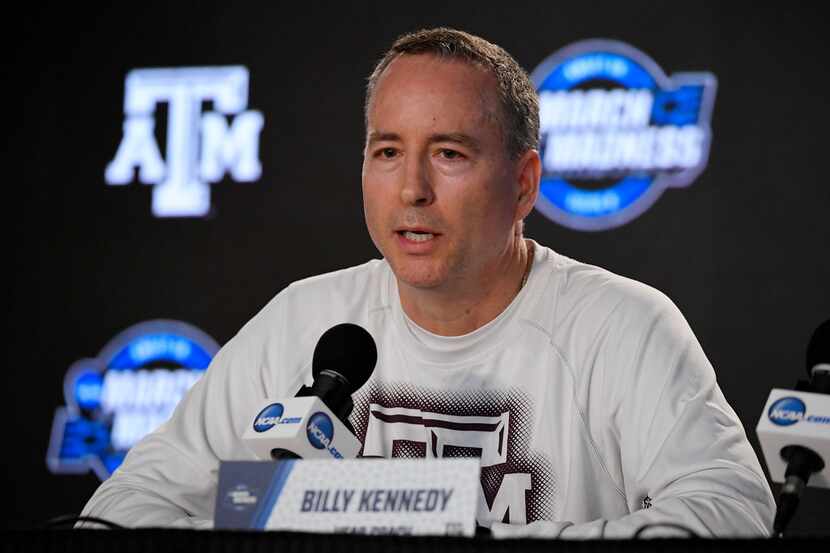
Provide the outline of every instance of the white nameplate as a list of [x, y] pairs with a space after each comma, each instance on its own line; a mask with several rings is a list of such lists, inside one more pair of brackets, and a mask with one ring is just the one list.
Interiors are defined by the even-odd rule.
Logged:
[[480, 465], [477, 459], [354, 459], [350, 460], [297, 460], [274, 462], [223, 462], [220, 468], [215, 527], [303, 531], [309, 532], [414, 535], [454, 535], [473, 536], [480, 483], [479, 479]]

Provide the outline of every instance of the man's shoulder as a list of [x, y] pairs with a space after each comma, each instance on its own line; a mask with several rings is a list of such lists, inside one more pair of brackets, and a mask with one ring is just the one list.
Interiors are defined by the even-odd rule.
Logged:
[[674, 319], [683, 317], [673, 302], [664, 293], [649, 285], [598, 266], [582, 262], [548, 250], [543, 286], [541, 292], [543, 299], [533, 303], [532, 316], [538, 326], [548, 332], [552, 342], [558, 344], [582, 344], [586, 346], [597, 337], [612, 334], [620, 339], [635, 339], [659, 319]]
[[[236, 367], [240, 370], [256, 370], [269, 367], [273, 372], [271, 382], [276, 382], [284, 389], [291, 388], [297, 375], [310, 361], [315, 345], [325, 330], [339, 323], [348, 322], [365, 325], [366, 315], [372, 303], [377, 301], [388, 267], [384, 261], [372, 260], [364, 264], [306, 278], [293, 282], [278, 293], [239, 329], [237, 333], [225, 344], [215, 358], [214, 367]], [[213, 368], [214, 374], [224, 369]]]
[[615, 373], [632, 364], [647, 344], [660, 341], [660, 346], [652, 351], [664, 351], [667, 357], [674, 351], [682, 351], [694, 336], [681, 312], [669, 297], [654, 287], [603, 268], [555, 254], [549, 269], [550, 278], [545, 289], [547, 312], [544, 307], [537, 307], [534, 314], [538, 327], [547, 333], [551, 344], [568, 363], [579, 381], [587, 381], [598, 366]]
[[561, 314], [568, 313], [575, 313], [600, 316], [622, 308], [629, 312], [635, 311], [642, 314], [652, 313], [675, 307], [670, 299], [661, 291], [645, 283], [616, 273], [608, 269], [580, 261], [552, 252], [548, 259], [548, 279], [545, 292], [553, 295], [552, 299], [556, 304], [556, 311]]
[[292, 282], [282, 293], [304, 294], [318, 292], [322, 290], [350, 290], [355, 287], [364, 287], [373, 282], [379, 282], [386, 273], [388, 266], [384, 260], [373, 259], [361, 264], [311, 276]]
[[389, 266], [383, 259], [371, 259], [364, 263], [304, 278], [290, 283], [289, 288], [296, 290], [336, 287], [353, 286], [357, 284], [365, 284], [384, 275]]
[[339, 318], [339, 322], [362, 319], [361, 314], [384, 301], [385, 283], [389, 269], [385, 261], [374, 259], [363, 264], [308, 277], [293, 282], [273, 297], [242, 329], [250, 331], [260, 327], [269, 328], [280, 327], [285, 320], [291, 320], [293, 325], [300, 325], [304, 321], [321, 321], [331, 318]]

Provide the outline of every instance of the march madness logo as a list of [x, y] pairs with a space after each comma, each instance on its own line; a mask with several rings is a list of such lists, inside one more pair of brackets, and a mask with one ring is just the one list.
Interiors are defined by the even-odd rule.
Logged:
[[[108, 185], [126, 185], [132, 181], [136, 170], [141, 183], [154, 185], [152, 197], [152, 213], [158, 217], [201, 217], [210, 214], [210, 188], [208, 184], [220, 181], [227, 170], [239, 182], [257, 181], [263, 172], [259, 158], [259, 137], [265, 121], [259, 111], [247, 110], [249, 71], [241, 66], [133, 69], [127, 76], [125, 86], [123, 137], [113, 159], [106, 168], [105, 179]], [[166, 160], [162, 158], [155, 134], [156, 108], [160, 103], [167, 103]], [[214, 111], [202, 113], [202, 103], [212, 102]]]
[[202, 375], [219, 348], [215, 341], [202, 331], [184, 322], [165, 320], [155, 320], [133, 325], [108, 342], [96, 358], [82, 359], [71, 366], [64, 379], [65, 406], [56, 410], [46, 465], [55, 473], [85, 473], [91, 470], [103, 481], [121, 464], [127, 452], [135, 443], [168, 419], [183, 396]]
[[551, 55], [534, 70], [531, 77], [539, 93], [541, 153], [543, 173], [537, 209], [553, 221], [575, 230], [596, 231], [617, 227], [631, 221], [653, 205], [666, 188], [688, 186], [706, 167], [711, 141], [710, 124], [716, 89], [716, 78], [710, 73], [677, 73], [670, 77], [646, 54], [625, 43], [607, 40], [588, 40], [575, 43]]

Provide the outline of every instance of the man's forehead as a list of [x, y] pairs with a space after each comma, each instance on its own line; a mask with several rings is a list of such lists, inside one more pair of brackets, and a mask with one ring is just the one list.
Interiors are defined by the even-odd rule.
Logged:
[[496, 91], [496, 80], [494, 76], [479, 64], [471, 60], [428, 53], [402, 54], [392, 60], [380, 76], [378, 80], [378, 89], [382, 89], [384, 85], [413, 83], [420, 80], [427, 80], [439, 78], [444, 81], [470, 82], [474, 80], [482, 94]]
[[425, 103], [431, 101], [437, 110], [451, 105], [466, 111], [466, 117], [476, 119], [469, 122], [477, 125], [489, 121], [497, 122], [499, 109], [496, 79], [482, 67], [472, 61], [431, 54], [402, 54], [393, 60], [381, 75], [370, 102], [368, 114], [369, 131], [390, 132], [390, 129], [380, 129], [373, 123], [380, 110], [386, 120], [389, 115], [400, 115], [414, 102]]

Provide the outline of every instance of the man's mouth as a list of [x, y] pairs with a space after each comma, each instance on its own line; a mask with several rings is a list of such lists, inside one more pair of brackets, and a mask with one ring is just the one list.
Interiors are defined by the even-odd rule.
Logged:
[[435, 234], [429, 232], [423, 231], [413, 231], [405, 230], [403, 231], [398, 231], [398, 235], [399, 234], [408, 240], [415, 242], [423, 242], [428, 241], [434, 238]]

